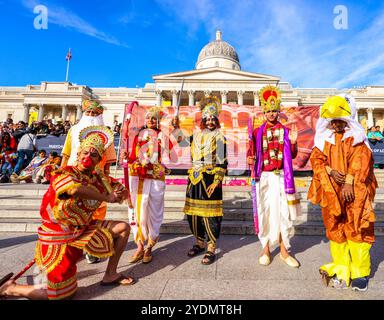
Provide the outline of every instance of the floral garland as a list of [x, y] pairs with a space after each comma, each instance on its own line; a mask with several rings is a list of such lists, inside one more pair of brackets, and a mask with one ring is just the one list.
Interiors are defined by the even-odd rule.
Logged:
[[276, 126], [270, 127], [265, 126], [263, 134], [263, 156], [264, 162], [263, 160], [264, 167], [269, 165], [273, 165], [275, 173], [279, 173], [279, 168], [281, 168], [283, 159], [284, 137], [284, 128], [279, 122]]

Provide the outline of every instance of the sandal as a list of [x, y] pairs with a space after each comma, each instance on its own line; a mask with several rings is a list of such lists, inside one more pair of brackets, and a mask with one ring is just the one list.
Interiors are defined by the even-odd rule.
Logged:
[[[10, 273], [8, 274], [2, 278], [0, 280], [0, 287], [2, 286], [13, 277], [14, 273]], [[7, 296], [4, 294], [2, 295], [0, 295], [0, 299], [6, 299]]]
[[152, 256], [152, 252], [151, 250], [149, 255], [148, 253], [149, 251], [147, 248], [144, 252], [144, 254], [142, 260], [143, 263], [146, 264], [151, 262], [153, 257]]
[[[136, 282], [134, 278], [132, 277], [121, 275], [115, 280], [110, 282], [106, 282], [102, 281], [100, 283], [101, 286], [115, 286], [119, 285], [126, 286], [132, 285]], [[124, 283], [121, 281], [126, 280], [130, 280], [131, 278], [131, 282], [127, 283]]]
[[187, 254], [189, 257], [193, 257], [201, 253], [206, 249], [204, 248], [202, 248], [196, 244], [196, 245], [193, 246], [192, 249], [189, 250]]
[[215, 261], [216, 257], [215, 253], [211, 252], [212, 251], [207, 251], [202, 260], [201, 263], [205, 265], [209, 265], [213, 263]]
[[139, 253], [138, 255], [134, 255], [127, 261], [131, 264], [136, 263], [142, 260], [144, 256], [144, 252]]

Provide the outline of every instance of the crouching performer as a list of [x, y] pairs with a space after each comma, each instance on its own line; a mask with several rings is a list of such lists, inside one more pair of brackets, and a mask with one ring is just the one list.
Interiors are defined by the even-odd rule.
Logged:
[[76, 263], [83, 257], [83, 251], [96, 257], [109, 259], [106, 271], [100, 285], [130, 285], [134, 283], [134, 278], [117, 273], [117, 265], [129, 239], [130, 227], [126, 222], [93, 220], [93, 215], [103, 201], [111, 203], [121, 202], [128, 197], [127, 190], [121, 184], [109, 177], [104, 176], [100, 170], [95, 169], [107, 147], [113, 142], [113, 132], [107, 128], [99, 126], [92, 126], [84, 129], [80, 132], [80, 145], [77, 164], [59, 169], [53, 174], [50, 187], [43, 197], [40, 212], [43, 222], [38, 231], [38, 239], [35, 251], [35, 262], [46, 279], [46, 284], [38, 285], [18, 285], [15, 280], [20, 274], [13, 279], [8, 280], [11, 274], [0, 280], [0, 296], [15, 296], [33, 299], [63, 299], [72, 297], [77, 289], [77, 270]]

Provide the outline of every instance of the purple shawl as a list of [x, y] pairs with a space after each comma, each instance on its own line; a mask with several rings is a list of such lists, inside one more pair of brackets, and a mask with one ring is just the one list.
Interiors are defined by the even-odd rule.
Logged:
[[[289, 131], [287, 127], [283, 126], [284, 130], [284, 135], [283, 158], [283, 166], [284, 176], [285, 194], [295, 194], [295, 188], [292, 163], [291, 144], [289, 138]], [[256, 181], [259, 181], [260, 179], [263, 168], [262, 138], [263, 131], [266, 125], [266, 121], [257, 129], [256, 140], [256, 150], [255, 175]]]

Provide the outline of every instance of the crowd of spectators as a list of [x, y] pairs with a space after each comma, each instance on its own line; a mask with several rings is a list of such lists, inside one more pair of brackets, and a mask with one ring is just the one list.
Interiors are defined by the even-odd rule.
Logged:
[[[55, 152], [51, 152], [48, 158], [45, 150], [37, 150], [36, 143], [37, 137], [41, 137], [49, 135], [59, 136], [67, 134], [72, 124], [68, 121], [55, 121], [50, 119], [46, 120], [33, 122], [30, 126], [22, 120], [14, 124], [13, 119], [9, 118], [5, 121], [0, 123], [0, 183], [12, 182], [17, 183], [21, 181], [40, 183], [50, 183], [46, 178], [49, 177], [49, 172], [59, 166], [62, 158]], [[43, 168], [46, 170], [40, 171], [40, 177], [38, 171]]]
[[[51, 152], [48, 156], [45, 150], [37, 150], [36, 144], [37, 138], [39, 138], [51, 135], [58, 137], [67, 134], [72, 125], [69, 121], [56, 121], [51, 119], [33, 122], [29, 125], [23, 121], [15, 123], [9, 118], [5, 121], [0, 123], [0, 183], [5, 183], [9, 182], [18, 183], [22, 181], [27, 182], [42, 183], [44, 184], [49, 183], [50, 173], [60, 166], [61, 158], [56, 152]], [[115, 120], [113, 130], [115, 135], [120, 135], [121, 124]]]

